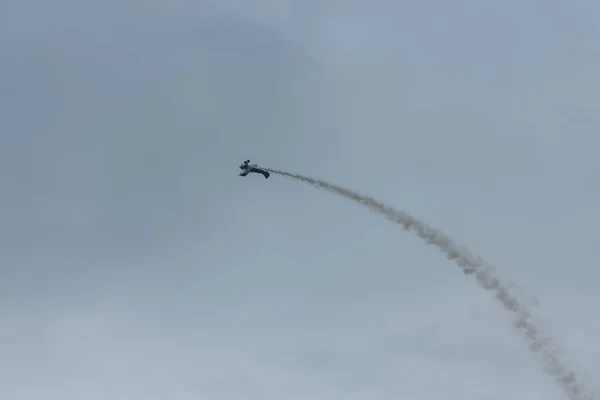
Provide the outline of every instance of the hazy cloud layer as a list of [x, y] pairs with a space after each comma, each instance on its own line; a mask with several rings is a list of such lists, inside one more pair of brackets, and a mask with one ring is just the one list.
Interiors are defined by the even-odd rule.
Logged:
[[516, 2], [269, 1], [31, 2], [7, 0], [0, 4], [0, 394], [13, 400], [145, 399], [441, 399], [563, 399], [562, 390], [544, 375], [509, 329], [504, 313], [447, 260], [401, 229], [350, 204], [278, 177], [237, 177], [237, 166], [243, 159], [336, 182], [406, 210], [476, 250], [526, 287], [541, 303], [541, 314], [591, 383], [598, 374], [599, 337], [596, 246], [600, 193], [597, 183], [600, 112], [599, 6], [594, 2]]

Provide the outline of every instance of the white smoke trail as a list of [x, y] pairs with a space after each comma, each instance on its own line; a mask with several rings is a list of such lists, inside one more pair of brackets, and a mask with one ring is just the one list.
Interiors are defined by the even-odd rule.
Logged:
[[527, 342], [529, 349], [537, 360], [541, 362], [545, 372], [552, 376], [563, 389], [570, 400], [592, 400], [593, 396], [587, 391], [583, 383], [574, 372], [565, 366], [563, 361], [549, 336], [544, 335], [532, 319], [532, 315], [524, 301], [511, 291], [513, 285], [505, 283], [499, 276], [495, 267], [471, 252], [466, 248], [455, 243], [447, 236], [438, 230], [432, 228], [408, 214], [394, 209], [370, 197], [358, 194], [348, 189], [323, 181], [300, 175], [272, 169], [267, 169], [273, 173], [293, 178], [357, 202], [397, 223], [402, 225], [406, 230], [414, 232], [428, 244], [435, 246], [458, 265], [466, 275], [473, 275], [480, 286], [486, 290], [492, 292], [495, 297], [502, 305], [504, 309], [512, 313], [515, 318], [513, 324], [515, 329]]

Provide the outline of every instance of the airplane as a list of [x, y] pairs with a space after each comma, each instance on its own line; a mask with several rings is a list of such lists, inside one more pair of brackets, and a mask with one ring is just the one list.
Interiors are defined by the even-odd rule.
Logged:
[[249, 164], [250, 160], [246, 160], [239, 168], [243, 170], [242, 171], [239, 175], [240, 176], [245, 176], [249, 174], [250, 173], [258, 173], [262, 174], [265, 178], [265, 179], [269, 178], [270, 174], [267, 170], [261, 168], [255, 164]]

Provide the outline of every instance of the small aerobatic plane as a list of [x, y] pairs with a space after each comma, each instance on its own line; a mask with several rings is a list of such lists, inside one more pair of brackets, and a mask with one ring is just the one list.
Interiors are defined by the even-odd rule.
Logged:
[[261, 168], [255, 164], [249, 164], [251, 160], [246, 160], [239, 168], [243, 171], [238, 175], [241, 176], [245, 176], [249, 174], [250, 173], [258, 173], [262, 174], [265, 178], [265, 179], [269, 178], [270, 174], [267, 170]]

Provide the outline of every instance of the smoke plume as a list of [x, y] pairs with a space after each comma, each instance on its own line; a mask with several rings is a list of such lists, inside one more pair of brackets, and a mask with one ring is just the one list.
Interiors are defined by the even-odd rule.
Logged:
[[552, 377], [563, 389], [570, 400], [592, 400], [593, 396], [588, 393], [582, 381], [564, 363], [551, 338], [543, 333], [533, 320], [533, 316], [524, 299], [520, 298], [515, 292], [515, 286], [502, 280], [496, 268], [466, 248], [455, 243], [447, 236], [438, 230], [432, 228], [408, 214], [394, 209], [370, 197], [358, 194], [348, 189], [323, 181], [300, 175], [268, 168], [270, 172], [292, 178], [355, 201], [403, 226], [405, 230], [413, 232], [428, 244], [435, 246], [451, 260], [455, 262], [466, 275], [473, 275], [478, 285], [487, 291], [492, 293], [506, 311], [510, 312], [514, 318], [513, 324], [516, 332], [525, 340], [532, 355], [542, 364], [544, 371]]

